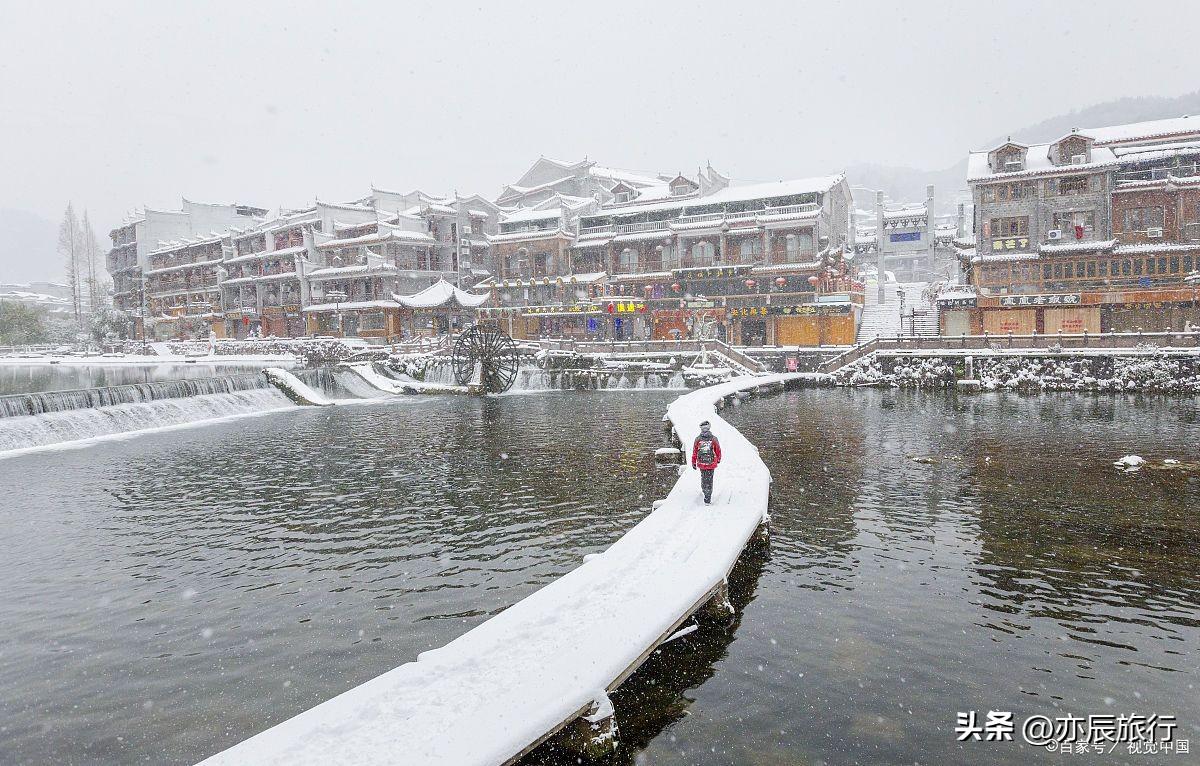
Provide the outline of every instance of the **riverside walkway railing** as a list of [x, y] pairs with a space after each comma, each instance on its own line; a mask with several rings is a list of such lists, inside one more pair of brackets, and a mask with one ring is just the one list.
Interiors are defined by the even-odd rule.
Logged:
[[542, 349], [550, 351], [564, 351], [585, 354], [591, 353], [606, 354], [644, 354], [699, 353], [705, 351], [722, 355], [748, 373], [759, 373], [765, 370], [763, 364], [758, 360], [722, 341], [716, 340], [652, 340], [630, 341], [578, 341], [570, 339], [536, 341]]
[[1010, 334], [995, 334], [944, 336], [882, 336], [857, 345], [819, 365], [819, 372], [830, 373], [876, 352], [897, 351], [901, 352], [922, 351], [936, 352], [1030, 350], [1062, 351], [1067, 350], [1139, 350], [1147, 347], [1188, 349], [1200, 347], [1200, 331], [1185, 332], [1081, 333], [1077, 334], [1059, 333], [1023, 335]]

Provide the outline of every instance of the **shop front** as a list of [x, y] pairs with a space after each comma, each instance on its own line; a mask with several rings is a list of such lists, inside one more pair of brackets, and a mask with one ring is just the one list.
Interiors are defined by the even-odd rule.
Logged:
[[1200, 327], [1200, 301], [1192, 289], [1177, 290], [1117, 291], [980, 297], [978, 309], [964, 311], [970, 315], [965, 320], [955, 316], [960, 309], [942, 311], [942, 331], [944, 335], [981, 334], [1006, 335], [1163, 332], [1177, 332]]
[[728, 339], [728, 327], [726, 310], [710, 301], [680, 301], [675, 307], [654, 309], [651, 313], [651, 340], [683, 340], [701, 338], [712, 338], [723, 340]]
[[606, 321], [602, 307], [596, 303], [582, 303], [570, 305], [556, 304], [516, 307], [481, 308], [478, 314], [480, 321], [494, 322], [516, 340], [535, 340], [545, 338], [567, 338], [579, 340], [594, 339], [600, 335], [601, 327]]
[[836, 303], [810, 303], [795, 305], [783, 305], [777, 304], [734, 308], [729, 310], [730, 321], [734, 328], [735, 343], [740, 336], [740, 345], [754, 345], [747, 341], [748, 336], [753, 337], [761, 331], [764, 335], [764, 344], [786, 346], [852, 345], [855, 339], [856, 321], [854, 305], [848, 301]]

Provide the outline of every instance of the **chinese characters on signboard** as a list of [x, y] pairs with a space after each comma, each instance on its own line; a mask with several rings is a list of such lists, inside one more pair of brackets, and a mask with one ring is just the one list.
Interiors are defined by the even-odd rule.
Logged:
[[971, 308], [977, 306], [977, 300], [975, 296], [970, 297], [950, 298], [938, 298], [937, 303], [939, 307], [944, 309], [963, 308]]
[[726, 278], [738, 276], [748, 271], [750, 267], [745, 265], [738, 266], [708, 267], [675, 269], [672, 273], [676, 278], [694, 278], [701, 279]]
[[1000, 297], [1000, 305], [1005, 307], [1018, 306], [1076, 306], [1081, 304], [1081, 294], [1055, 294], [1053, 295], [1012, 295]]
[[851, 305], [822, 305], [807, 304], [798, 306], [786, 305], [777, 305], [731, 308], [728, 316], [735, 317], [795, 316], [848, 316], [851, 312]]
[[1012, 250], [1024, 250], [1029, 248], [1029, 237], [1016, 237], [1012, 238], [996, 239], [992, 241], [992, 249], [995, 251]]

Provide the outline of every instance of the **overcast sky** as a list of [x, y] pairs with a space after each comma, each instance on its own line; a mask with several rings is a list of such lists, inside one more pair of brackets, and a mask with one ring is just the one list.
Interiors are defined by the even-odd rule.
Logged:
[[418, 3], [21, 3], [3, 0], [5, 33], [0, 63], [0, 207], [28, 209], [56, 221], [68, 199], [91, 210], [101, 236], [135, 205], [178, 207], [178, 198], [292, 206], [361, 196], [370, 186], [494, 195], [540, 155], [663, 171], [691, 170], [706, 161], [735, 178], [766, 180], [832, 172], [862, 161], [935, 168], [951, 165], [978, 142], [1067, 110], [1126, 95], [1176, 95], [1198, 87], [1200, 63], [1175, 31], [1196, 29], [1200, 3], [930, 3], [742, 3]]

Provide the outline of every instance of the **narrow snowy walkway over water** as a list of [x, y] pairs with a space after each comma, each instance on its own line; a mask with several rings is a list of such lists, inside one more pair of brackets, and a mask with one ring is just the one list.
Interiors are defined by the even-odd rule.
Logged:
[[458, 766], [495, 766], [508, 762], [597, 703], [606, 708], [606, 692], [612, 690], [721, 586], [746, 544], [766, 516], [770, 474], [753, 444], [717, 416], [713, 405], [736, 392], [813, 376], [801, 373], [740, 378], [681, 396], [666, 412], [688, 451], [702, 420], [710, 420], [724, 450], [711, 507], [703, 505], [698, 472], [687, 469], [659, 507], [599, 555], [457, 639], [273, 727], [203, 762], [207, 764], [402, 764]]

